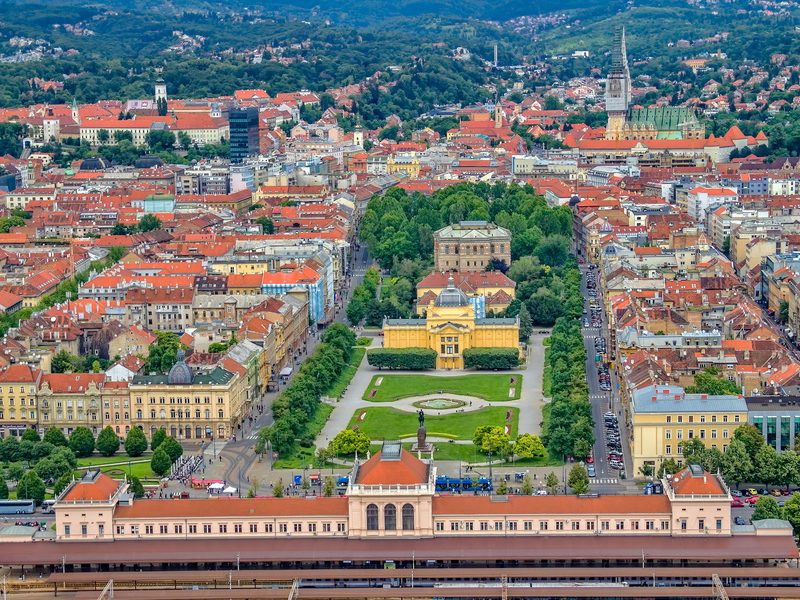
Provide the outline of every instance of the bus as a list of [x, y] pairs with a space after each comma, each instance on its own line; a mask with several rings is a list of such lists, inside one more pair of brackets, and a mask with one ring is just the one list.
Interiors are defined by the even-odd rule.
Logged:
[[41, 508], [43, 513], [53, 513], [53, 505], [54, 507], [56, 501], [51, 499], [52, 500], [44, 500], [42, 503]]
[[0, 514], [6, 515], [13, 514], [33, 514], [35, 511], [35, 502], [32, 500], [0, 500]]

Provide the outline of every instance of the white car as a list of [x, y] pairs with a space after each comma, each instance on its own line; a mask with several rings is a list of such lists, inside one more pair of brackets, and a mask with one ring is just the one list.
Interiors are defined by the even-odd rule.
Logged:
[[543, 489], [541, 489], [536, 491], [535, 495], [540, 496], [547, 496], [548, 494], [547, 490]]

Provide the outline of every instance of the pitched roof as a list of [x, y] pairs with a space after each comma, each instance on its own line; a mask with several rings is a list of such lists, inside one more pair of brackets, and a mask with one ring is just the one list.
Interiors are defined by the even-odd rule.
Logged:
[[55, 373], [53, 374], [47, 374], [42, 377], [41, 385], [47, 384], [53, 393], [82, 393], [86, 391], [93, 382], [98, 389], [102, 386], [105, 377], [104, 373]]
[[346, 497], [275, 498], [227, 498], [186, 499], [182, 500], [153, 499], [135, 500], [132, 505], [119, 505], [115, 512], [115, 517], [119, 520], [157, 517], [161, 518], [222, 517], [246, 517], [271, 515], [278, 516], [334, 516], [343, 517], [348, 514], [348, 501]]
[[365, 462], [359, 466], [355, 483], [369, 485], [409, 485], [425, 483], [428, 478], [428, 464], [418, 459], [406, 450], [402, 450], [398, 459], [394, 460], [383, 457], [384, 452], [378, 452]]
[[15, 364], [10, 366], [5, 370], [0, 373], [0, 382], [31, 383], [37, 381], [41, 373], [38, 369], [34, 369], [27, 365], [21, 364]]
[[699, 465], [691, 465], [671, 477], [670, 483], [676, 495], [708, 494], [715, 495], [727, 495], [727, 492], [717, 477], [705, 471]]
[[543, 515], [560, 514], [617, 514], [621, 515], [671, 513], [669, 500], [665, 495], [617, 496], [612, 495], [596, 497], [560, 496], [523, 496], [511, 495], [502, 501], [494, 501], [491, 496], [441, 495], [433, 498], [433, 514], [438, 515], [476, 515], [509, 514], [539, 514]]
[[102, 501], [108, 500], [119, 488], [119, 484], [113, 479], [104, 473], [94, 472], [89, 472], [80, 480], [73, 485], [60, 501], [71, 502]]

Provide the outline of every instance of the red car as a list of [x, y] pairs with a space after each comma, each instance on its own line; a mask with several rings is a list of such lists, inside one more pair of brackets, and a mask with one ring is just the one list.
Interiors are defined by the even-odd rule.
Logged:
[[745, 505], [740, 498], [733, 498], [731, 502], [731, 507], [740, 508], [745, 506]]
[[744, 502], [753, 505], [759, 500], [759, 496], [755, 495], [752, 495], [744, 499]]
[[591, 455], [587, 456], [586, 461], [588, 464], [592, 464], [594, 461], [593, 457], [594, 456]]

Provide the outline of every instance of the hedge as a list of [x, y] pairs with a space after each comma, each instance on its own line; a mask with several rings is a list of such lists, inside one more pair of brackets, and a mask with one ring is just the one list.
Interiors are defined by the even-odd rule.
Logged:
[[520, 363], [519, 351], [513, 348], [478, 347], [474, 348], [465, 349], [463, 353], [465, 368], [471, 368], [487, 370], [500, 370], [516, 368]]
[[431, 369], [435, 368], [437, 355], [436, 351], [426, 348], [405, 348], [401, 349], [385, 348], [369, 349], [367, 355], [368, 364], [375, 367], [381, 368], [415, 370]]

